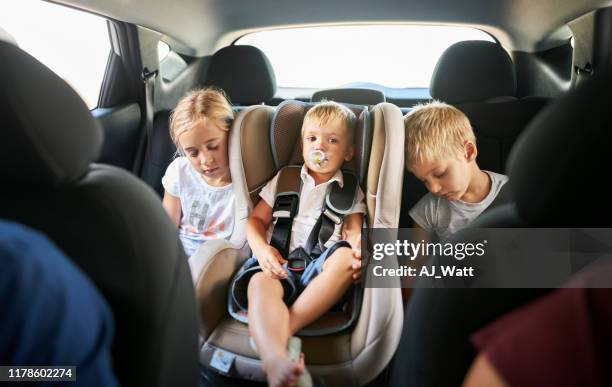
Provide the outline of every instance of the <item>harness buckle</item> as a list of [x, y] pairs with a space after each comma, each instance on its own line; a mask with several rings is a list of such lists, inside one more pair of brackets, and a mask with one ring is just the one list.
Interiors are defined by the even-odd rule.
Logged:
[[312, 256], [311, 258], [302, 247], [298, 247], [289, 254], [287, 258], [287, 269], [297, 274], [301, 274], [312, 260]]
[[336, 214], [326, 206], [325, 211], [324, 209], [323, 214], [335, 224], [338, 225], [342, 223], [342, 218]]
[[276, 198], [274, 205], [273, 212], [273, 218], [292, 218], [296, 216], [298, 211], [299, 201], [299, 196], [295, 194], [291, 193], [289, 194], [279, 194]]

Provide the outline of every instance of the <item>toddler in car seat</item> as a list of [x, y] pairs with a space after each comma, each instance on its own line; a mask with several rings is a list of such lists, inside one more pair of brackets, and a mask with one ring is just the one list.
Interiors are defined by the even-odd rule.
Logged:
[[[270, 242], [273, 226], [273, 213], [279, 173], [261, 190], [261, 199], [255, 207], [247, 223], [247, 237], [254, 256], [245, 262], [243, 268], [255, 269], [247, 279], [248, 285], [241, 288], [247, 292], [249, 329], [262, 361], [269, 385], [274, 386], [294, 385], [305, 372], [303, 360], [292, 361], [287, 350], [288, 342], [297, 340], [293, 335], [317, 319], [338, 302], [350, 287], [354, 279], [359, 278], [360, 260], [361, 231], [365, 210], [364, 195], [357, 184], [353, 204], [341, 224], [336, 225], [332, 236], [319, 256], [314, 256], [299, 279], [287, 268], [288, 256], [283, 256]], [[299, 207], [292, 223], [289, 245], [289, 252], [299, 250], [305, 246], [310, 233], [325, 207], [326, 194], [334, 182], [342, 186], [345, 179], [341, 170], [343, 163], [352, 159], [354, 151], [353, 144], [353, 132], [356, 120], [355, 114], [345, 106], [332, 102], [323, 102], [314, 106], [306, 113], [301, 129], [303, 164], [300, 174], [302, 185], [300, 192]], [[294, 296], [295, 301], [287, 303], [287, 282], [301, 294]]]
[[477, 151], [475, 135], [468, 119], [459, 109], [444, 103], [436, 101], [427, 104], [416, 106], [405, 118], [405, 167], [424, 183], [429, 192], [419, 200], [409, 213], [416, 226], [430, 232], [434, 232], [440, 237], [446, 237], [466, 226], [482, 213], [493, 201], [508, 180], [507, 176], [493, 172], [481, 170], [476, 162]]
[[228, 155], [228, 140], [229, 132], [234, 116], [232, 108], [222, 89], [205, 88], [188, 92], [178, 103], [170, 118], [170, 136], [177, 148], [178, 155], [168, 167], [162, 181], [164, 189], [163, 206], [179, 230], [179, 237], [188, 256], [192, 256], [203, 242], [213, 239], [230, 239], [234, 226], [234, 204], [235, 200], [230, 173]]

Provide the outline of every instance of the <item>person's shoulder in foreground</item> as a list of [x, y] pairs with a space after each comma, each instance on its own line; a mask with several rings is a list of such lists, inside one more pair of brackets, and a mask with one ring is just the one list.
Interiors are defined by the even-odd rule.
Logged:
[[95, 385], [118, 386], [112, 367], [111, 348], [114, 331], [112, 315], [109, 307], [92, 282], [46, 237], [38, 232], [18, 224], [0, 220], [0, 300], [2, 315], [0, 334], [0, 364], [7, 366], [76, 366], [76, 386], [90, 386]]
[[612, 331], [612, 264], [608, 263], [597, 265], [579, 275], [563, 288], [559, 289], [505, 316], [483, 328], [472, 336], [472, 340], [480, 352], [466, 378], [464, 387], [486, 387], [520, 386], [600, 387], [612, 385]]

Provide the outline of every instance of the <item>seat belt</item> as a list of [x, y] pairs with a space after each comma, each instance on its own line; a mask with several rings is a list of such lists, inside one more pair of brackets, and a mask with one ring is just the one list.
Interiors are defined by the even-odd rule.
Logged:
[[[331, 238], [336, 225], [341, 224], [345, 216], [353, 208], [358, 182], [356, 175], [349, 171], [343, 171], [343, 184], [342, 188], [336, 181], [326, 195], [324, 207], [307, 240], [304, 250], [308, 257], [320, 255], [323, 251], [325, 243]], [[286, 258], [293, 252], [289, 252], [290, 239], [293, 220], [299, 209], [299, 199], [302, 181], [300, 176], [301, 166], [289, 166], [281, 169], [277, 183], [277, 192], [272, 215], [277, 219], [272, 235], [270, 244], [278, 250]]]
[[482, 216], [482, 214], [502, 205], [513, 202], [510, 196], [510, 191], [507, 187], [511, 183], [508, 181], [501, 187], [493, 201], [489, 205], [479, 216]]
[[279, 177], [277, 181], [276, 193], [272, 216], [277, 220], [271, 237], [270, 244], [278, 250], [285, 259], [288, 255], [290, 241], [293, 218], [296, 216], [299, 209], [299, 200], [302, 180], [300, 176], [301, 166], [285, 166], [279, 173]]
[[589, 62], [588, 62], [582, 67], [578, 66], [574, 66], [574, 70], [576, 75], [576, 78], [574, 88], [578, 87], [580, 84], [584, 83], [585, 80], [591, 78], [593, 75], [593, 68]]
[[154, 88], [158, 70], [151, 71], [145, 66], [142, 72], [142, 79], [145, 89], [145, 119], [139, 142], [138, 147], [134, 161], [133, 172], [136, 176], [140, 176], [147, 147], [151, 140], [151, 135], [154, 117]]

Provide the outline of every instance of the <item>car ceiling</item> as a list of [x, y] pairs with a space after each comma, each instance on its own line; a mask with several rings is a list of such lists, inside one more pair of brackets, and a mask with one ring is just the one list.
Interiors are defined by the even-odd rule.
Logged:
[[476, 26], [494, 35], [503, 45], [512, 50], [532, 51], [557, 45], [570, 36], [566, 23], [594, 9], [610, 5], [611, 0], [433, 0], [426, 1], [408, 0], [380, 0], [376, 1], [354, 0], [314, 0], [304, 1], [282, 0], [56, 0], [55, 2], [83, 9], [121, 21], [128, 22], [160, 32], [173, 49], [187, 55], [198, 56], [210, 54], [220, 47], [228, 44], [246, 32], [275, 28], [319, 24], [401, 23], [464, 24]]

